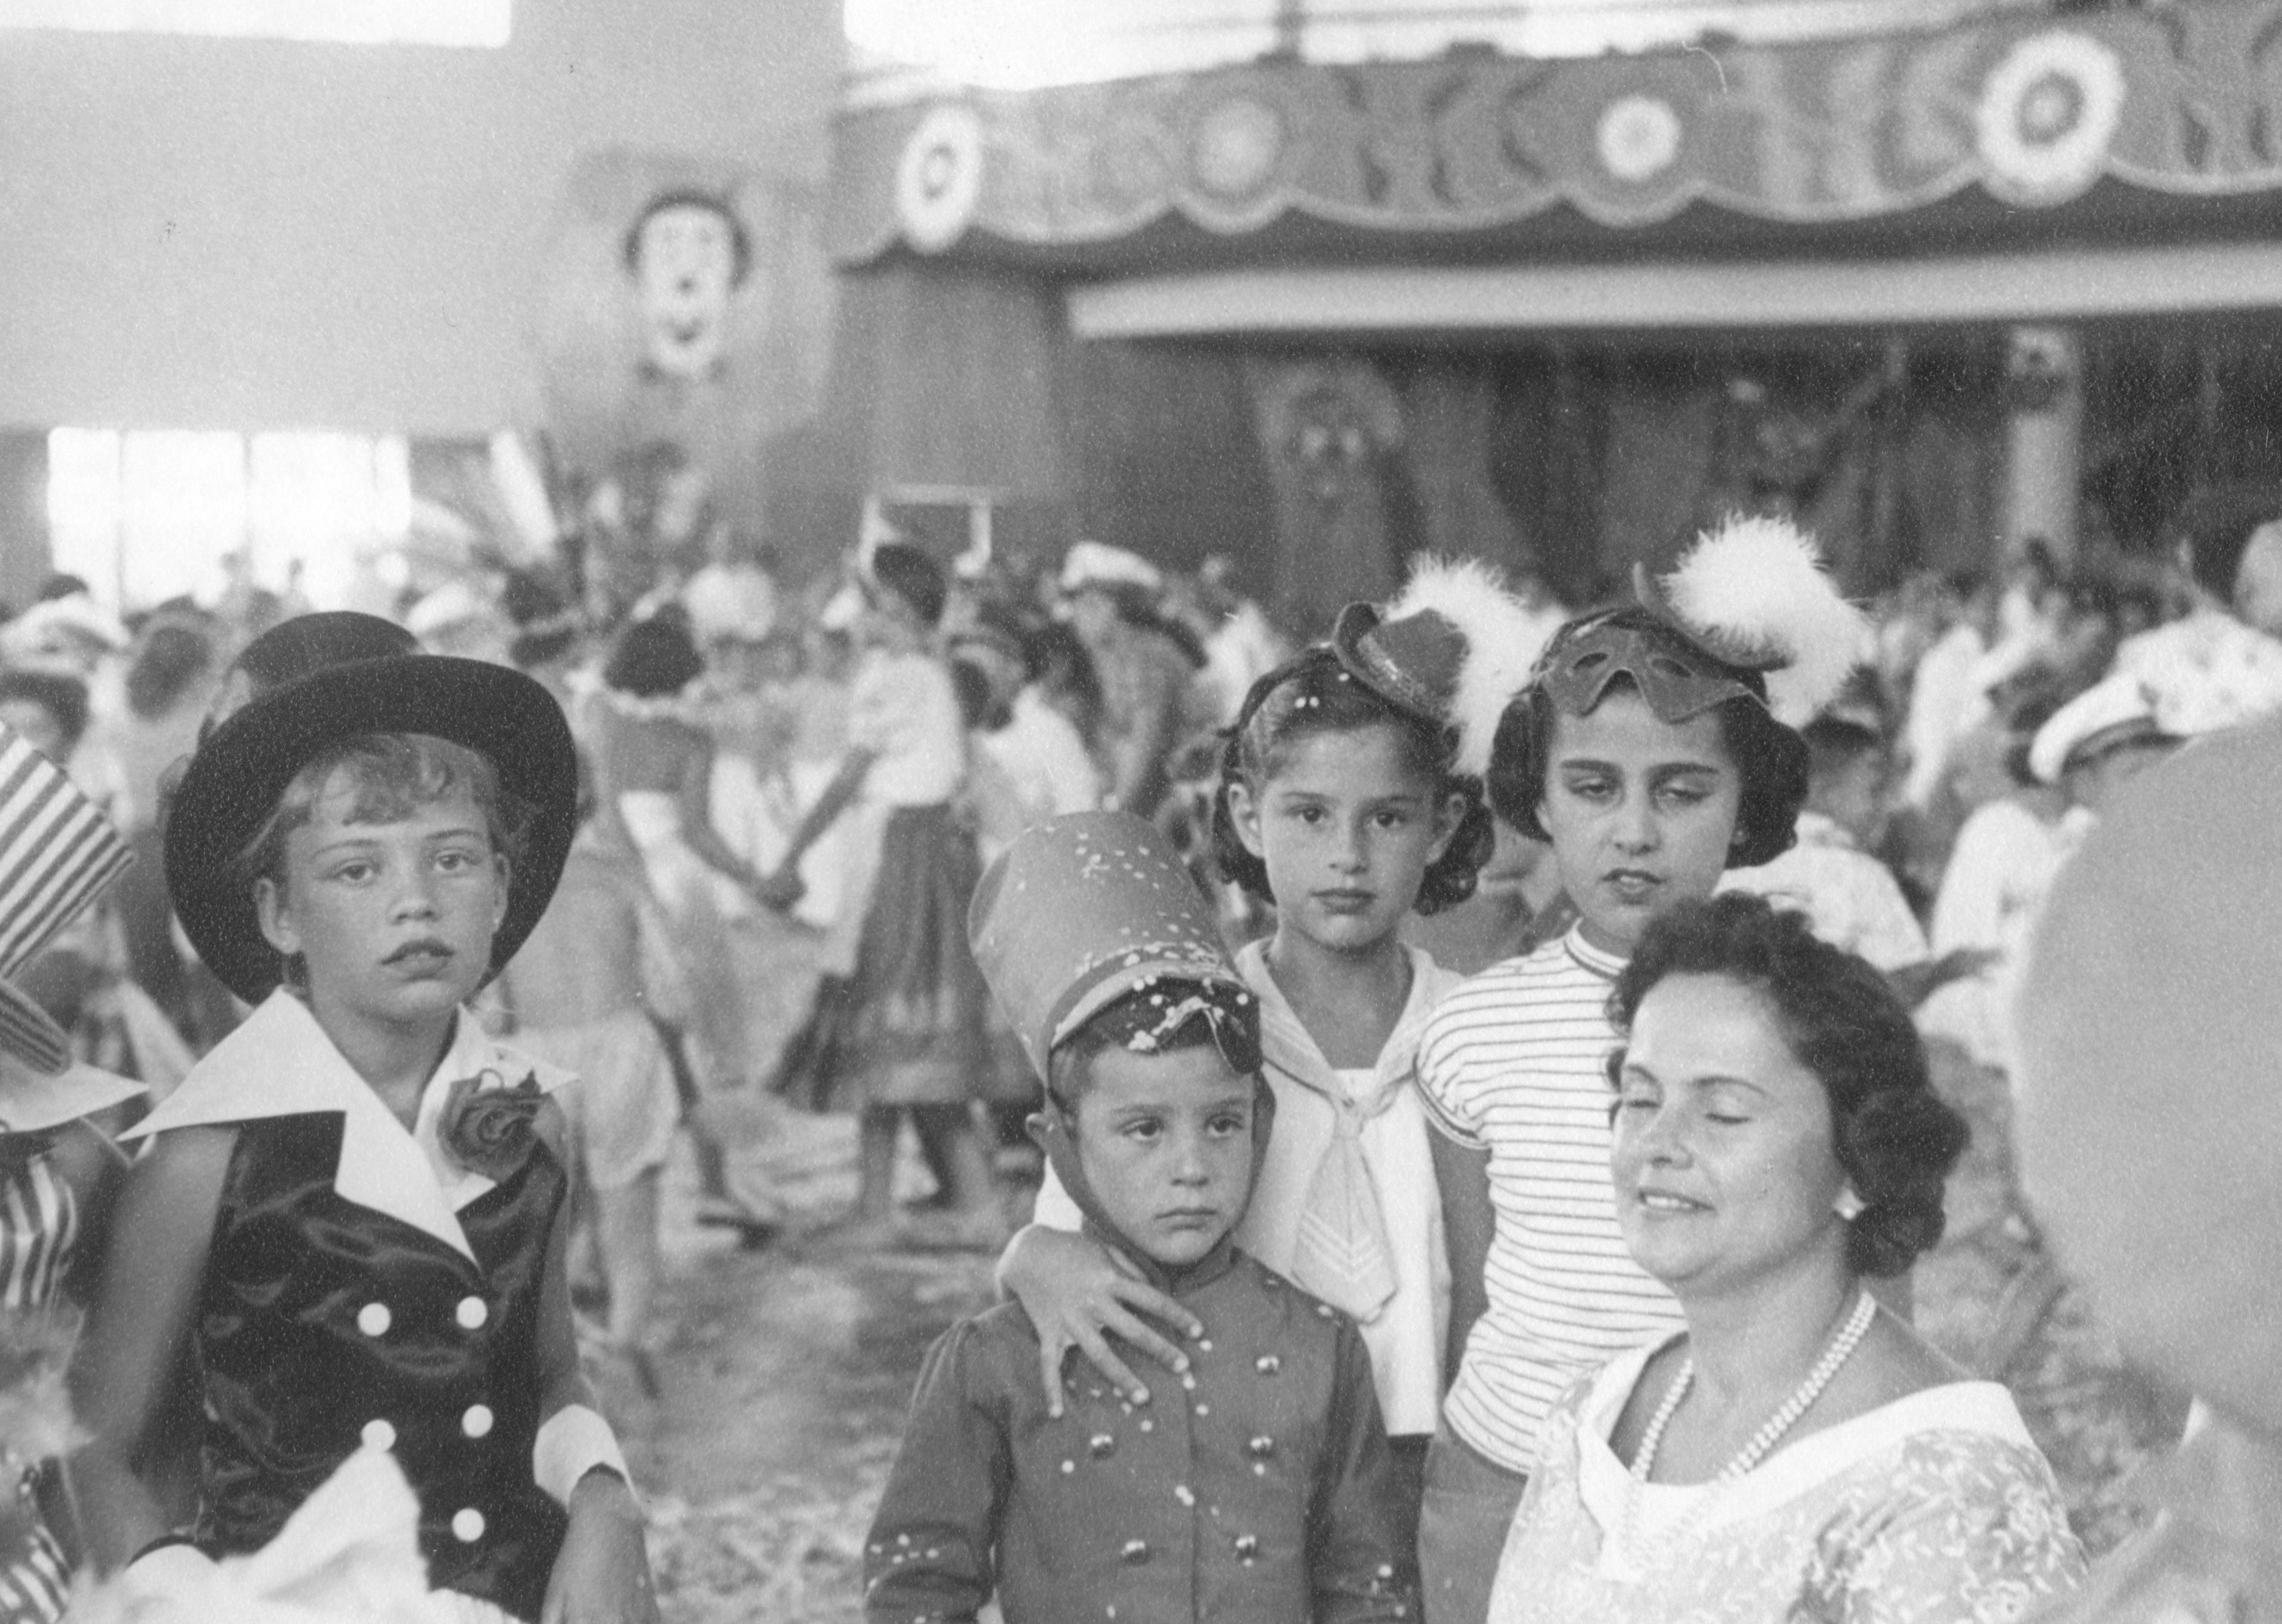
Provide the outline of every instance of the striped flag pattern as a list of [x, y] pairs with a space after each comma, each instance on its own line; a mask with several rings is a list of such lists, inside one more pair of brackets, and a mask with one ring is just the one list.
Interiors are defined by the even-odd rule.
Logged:
[[[127, 844], [110, 821], [61, 769], [13, 732], [0, 727], [0, 983], [4, 983], [98, 896], [132, 862]], [[46, 1071], [59, 1070], [69, 1059], [58, 1030], [29, 1000], [8, 986], [0, 998], [0, 1043]]]

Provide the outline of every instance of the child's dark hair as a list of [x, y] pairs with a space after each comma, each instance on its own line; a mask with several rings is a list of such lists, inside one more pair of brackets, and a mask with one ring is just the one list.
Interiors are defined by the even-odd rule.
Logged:
[[[1224, 984], [1168, 978], [1137, 988], [1106, 1006], [1052, 1051], [1046, 1092], [1051, 1102], [1066, 1115], [1075, 1115], [1095, 1056], [1113, 1048], [1159, 1055], [1207, 1046], [1216, 1048], [1232, 1070], [1244, 1076], [1257, 1075], [1262, 1063], [1257, 1001]], [[1168, 1010], [1193, 999], [1207, 1003], [1169, 1030], [1163, 1030]], [[1137, 1048], [1134, 1039], [1151, 1033], [1147, 1048]]]
[[922, 626], [932, 629], [940, 623], [947, 600], [947, 585], [941, 568], [927, 552], [909, 544], [887, 542], [875, 548], [868, 563], [871, 579], [877, 588], [889, 593], [909, 607]]
[[0, 671], [0, 701], [19, 701], [40, 706], [53, 718], [60, 739], [61, 754], [67, 757], [76, 749], [89, 723], [89, 700], [86, 684], [72, 676], [44, 670], [19, 669]]
[[[1943, 1234], [1944, 1181], [1970, 1137], [1966, 1121], [1932, 1089], [1925, 1049], [1907, 1011], [1880, 973], [1864, 961], [1814, 937], [1804, 917], [1749, 893], [1727, 893], [1677, 906], [1651, 922], [1611, 991], [1608, 1015], [1618, 1033], [1626, 1035], [1650, 989], [1671, 976], [1713, 976], [1747, 986], [1768, 1001], [1791, 1054], [1821, 1085], [1828, 1099], [1836, 1158], [1865, 1207], [1847, 1223], [1849, 1266], [1859, 1275], [1890, 1277], [1902, 1272]], [[1621, 1075], [1623, 1049], [1608, 1062], [1612, 1082]]]
[[1864, 756], [1888, 751], [1890, 743], [1883, 733], [1852, 720], [1825, 716], [1812, 721], [1800, 731], [1808, 747], [1811, 777], [1821, 777], [1847, 769]]
[[1304, 651], [1254, 683], [1233, 725], [1223, 733], [1212, 822], [1213, 853], [1222, 876], [1257, 898], [1273, 902], [1265, 863], [1243, 847], [1229, 806], [1229, 786], [1241, 780], [1256, 796], [1273, 773], [1277, 753], [1306, 736], [1386, 726], [1396, 731], [1406, 767], [1432, 785], [1435, 803], [1454, 793], [1464, 800], [1459, 824], [1444, 852], [1425, 871], [1414, 908], [1421, 916], [1438, 912], [1470, 898], [1494, 844], [1494, 827], [1479, 781], [1454, 770], [1455, 732], [1399, 708], [1350, 675], [1328, 646], [1318, 646]]
[[517, 871], [535, 810], [503, 788], [496, 768], [487, 757], [449, 740], [424, 734], [373, 733], [343, 739], [315, 754], [299, 769], [238, 858], [239, 877], [248, 887], [263, 878], [282, 888], [285, 885], [285, 852], [289, 833], [312, 821], [317, 802], [338, 771], [346, 769], [355, 789], [350, 820], [376, 823], [396, 821], [464, 787], [485, 816], [493, 848], [508, 861], [510, 876]]
[[162, 716], [213, 671], [219, 657], [214, 637], [207, 625], [178, 615], [150, 626], [143, 635], [125, 677], [125, 697], [131, 713], [141, 718], [152, 721]]
[[996, 698], [989, 675], [971, 661], [954, 657], [949, 663], [953, 688], [960, 710], [963, 725], [969, 731], [999, 731], [1011, 721], [1011, 710]]
[[632, 623], [622, 633], [603, 669], [602, 679], [609, 688], [640, 698], [656, 698], [678, 692], [704, 672], [704, 661], [683, 619], [662, 614]]
[[1072, 626], [1051, 621], [1036, 629], [1025, 644], [1031, 680], [1050, 694], [1058, 692], [1067, 697], [1076, 715], [1075, 724], [1089, 745], [1095, 743], [1106, 702], [1098, 671], [1091, 653]]
[[[1759, 696], [1737, 695], [1714, 707], [1723, 740], [1737, 767], [1742, 793], [1729, 867], [1753, 867], [1767, 862], [1792, 847], [1797, 815], [1808, 794], [1809, 749], [1798, 732], [1774, 719]], [[1538, 816], [1559, 711], [1541, 682], [1532, 682], [1507, 706], [1497, 724], [1486, 783], [1487, 798], [1497, 816], [1533, 839], [1550, 842]], [[1590, 625], [1660, 630], [1678, 638], [1645, 609], [1627, 609]], [[1549, 664], [1579, 623], [1573, 622], [1556, 636], [1540, 663]], [[1636, 688], [1628, 676], [1611, 678], [1611, 692], [1620, 683]]]

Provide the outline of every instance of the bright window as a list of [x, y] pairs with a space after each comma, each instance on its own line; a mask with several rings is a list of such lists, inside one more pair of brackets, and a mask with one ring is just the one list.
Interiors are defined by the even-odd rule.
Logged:
[[462, 47], [500, 47], [508, 42], [512, 0], [0, 0], [0, 27], [51, 28], [96, 32], [145, 32], [368, 43], [402, 43]]
[[292, 584], [319, 605], [345, 598], [361, 561], [406, 536], [411, 519], [409, 448], [404, 438], [314, 432], [122, 431], [66, 428], [50, 434], [48, 506], [54, 567], [88, 580], [98, 596], [125, 607], [143, 607], [185, 593], [211, 598], [226, 581], [225, 559], [242, 558], [257, 583], [277, 591]]

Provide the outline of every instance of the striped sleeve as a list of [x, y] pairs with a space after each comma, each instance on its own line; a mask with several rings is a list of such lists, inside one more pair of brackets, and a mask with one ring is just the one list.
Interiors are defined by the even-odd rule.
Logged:
[[1443, 1025], [1440, 1012], [1431, 1019], [1420, 1044], [1417, 1069], [1418, 1090], [1429, 1124], [1443, 1137], [1469, 1150], [1486, 1151], [1487, 1145], [1463, 1103], [1463, 1072], [1458, 1048]]

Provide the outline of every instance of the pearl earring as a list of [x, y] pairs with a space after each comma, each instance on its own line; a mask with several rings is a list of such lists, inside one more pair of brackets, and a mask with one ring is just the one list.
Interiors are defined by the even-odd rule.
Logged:
[[1865, 1209], [1865, 1203], [1851, 1187], [1843, 1189], [1834, 1204], [1834, 1210], [1842, 1219], [1850, 1222], [1860, 1215]]

